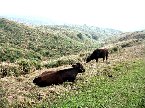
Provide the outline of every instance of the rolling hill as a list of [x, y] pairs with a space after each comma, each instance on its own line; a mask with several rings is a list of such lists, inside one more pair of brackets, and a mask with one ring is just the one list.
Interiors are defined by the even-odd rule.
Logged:
[[[125, 107], [129, 108], [136, 107], [145, 107], [145, 79], [144, 67], [145, 63], [144, 61], [145, 53], [144, 41], [145, 37], [145, 30], [127, 33], [123, 33], [117, 32], [113, 30], [104, 33], [104, 31], [100, 32], [97, 28], [93, 31], [91, 27], [87, 27], [83, 29], [83, 26], [75, 27], [63, 25], [47, 26], [30, 26], [3, 18], [1, 18], [0, 21], [0, 108], [13, 108], [17, 107], [26, 108], [37, 108], [66, 107], [70, 107], [74, 108], [79, 107], [88, 107], [92, 108], [101, 107], [106, 107], [110, 108], [119, 107]], [[60, 85], [53, 85], [46, 87], [42, 88], [37, 86], [33, 84], [33, 79], [42, 73], [46, 71], [57, 70], [61, 69], [68, 68], [73, 61], [79, 61], [84, 67], [86, 71], [82, 74], [79, 74], [74, 83], [66, 82]], [[100, 46], [99, 43], [101, 38], [106, 42], [103, 46], [110, 49], [108, 50], [115, 50], [109, 54], [109, 58], [107, 63], [103, 63], [100, 58], [98, 63], [96, 63], [95, 60], [85, 64], [85, 57], [90, 53], [96, 48]], [[107, 46], [112, 45], [112, 49]], [[99, 37], [102, 32], [102, 37]], [[96, 30], [96, 33], [92, 35]], [[98, 31], [100, 34], [97, 34]]]
[[7, 61], [14, 62], [19, 59], [21, 58], [39, 60], [43, 60], [41, 59], [60, 57], [62, 56], [76, 54], [82, 51], [91, 50], [89, 49], [95, 48], [99, 46], [99, 40], [109, 36], [120, 34], [120, 31], [109, 29], [103, 29], [95, 27], [90, 27], [85, 25], [83, 26], [57, 25], [51, 26], [53, 25], [41, 26], [29, 26], [22, 23], [19, 23], [15, 21], [9, 20], [4, 18], [0, 18], [0, 43], [1, 45], [0, 49], [0, 54], [1, 58], [0, 61]]

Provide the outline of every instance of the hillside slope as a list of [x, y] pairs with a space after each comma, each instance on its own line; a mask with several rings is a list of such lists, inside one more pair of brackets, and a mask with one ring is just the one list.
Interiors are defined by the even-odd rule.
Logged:
[[122, 33], [119, 39], [117, 40], [120, 41], [124, 41], [132, 39], [137, 39], [141, 40], [145, 39], [145, 30], [141, 30], [143, 31], [138, 31], [132, 32]]
[[[97, 46], [97, 43], [90, 41], [88, 45], [85, 43], [79, 40], [78, 41], [73, 39], [68, 36], [61, 34], [63, 35], [54, 34], [57, 32], [48, 32], [42, 31], [36, 28], [22, 24], [11, 21], [4, 18], [0, 18], [0, 45], [1, 43], [0, 51], [0, 55], [10, 55], [12, 54], [14, 56], [23, 56], [24, 58], [41, 59], [45, 57], [49, 57], [47, 58], [54, 57], [59, 57], [65, 55], [74, 54], [79, 52], [85, 49], [85, 51], [88, 46], [93, 48], [93, 45]], [[0, 61], [5, 61], [6, 59], [10, 59], [10, 61], [14, 61], [16, 60], [11, 60], [12, 57], [7, 57], [9, 56], [5, 57], [1, 57], [1, 59]]]
[[144, 42], [145, 36], [145, 30], [141, 30], [141, 31], [130, 32], [122, 33], [120, 35], [113, 37], [107, 38], [109, 39], [104, 40], [104, 47], [113, 47], [111, 46], [121, 47], [132, 46], [136, 44], [141, 43], [143, 40]]
[[41, 59], [60, 57], [62, 56], [76, 54], [83, 51], [89, 50], [93, 48], [97, 48], [99, 44], [98, 39], [105, 34], [106, 36], [112, 34], [117, 34], [121, 32], [113, 30], [109, 32], [109, 30], [102, 30], [98, 28], [93, 28], [85, 26], [56, 26], [35, 26], [28, 26], [21, 23], [19, 23], [4, 18], [0, 18], [0, 57], [1, 55], [0, 61], [7, 61], [14, 62], [19, 59], [22, 58], [36, 60], [43, 60]]
[[[123, 104], [124, 108], [126, 105], [133, 106], [133, 105], [137, 106], [136, 101], [137, 97], [144, 102], [144, 97], [141, 97], [142, 95], [144, 96], [144, 79], [143, 62], [145, 51], [143, 42], [142, 44], [131, 46], [133, 47], [126, 47], [122, 49], [118, 52], [109, 54], [109, 64], [102, 63], [102, 59], [99, 59], [99, 63], [92, 61], [86, 64], [84, 61], [81, 61], [86, 70], [86, 72], [82, 74], [78, 75], [76, 81], [73, 83], [67, 82], [60, 85], [54, 85], [47, 87], [42, 88], [37, 86], [32, 83], [33, 79], [44, 71], [53, 70], [64, 69], [70, 66], [62, 66], [57, 68], [53, 68], [38, 70], [34, 72], [29, 74], [16, 77], [5, 77], [0, 79], [1, 91], [1, 105], [4, 107], [52, 107], [64, 107], [69, 106], [76, 107], [80, 106], [83, 107], [87, 106], [90, 107], [95, 106], [102, 107], [102, 105], [105, 107], [109, 105], [110, 108], [114, 107], [122, 106]], [[138, 73], [142, 73], [141, 75]]]
[[121, 34], [122, 33], [121, 31], [107, 28], [101, 28], [93, 26], [83, 25], [52, 25], [54, 26], [50, 25], [46, 26], [48, 25], [44, 26], [37, 27], [41, 29], [41, 30], [50, 31], [48, 32], [52, 31], [56, 31], [60, 33], [70, 37], [77, 40], [78, 39], [80, 38], [85, 40], [86, 39], [94, 41], [94, 40], [100, 42], [113, 36], [116, 36]]
[[[2, 62], [0, 65], [0, 79], [0, 108], [22, 107], [20, 108], [29, 107], [31, 108], [36, 107], [40, 108], [43, 107], [83, 107], [107, 107], [111, 108], [118, 107], [128, 107], [130, 108], [143, 106], [145, 101], [144, 94], [145, 83], [144, 62], [145, 56], [144, 31], [130, 33], [133, 35], [124, 34], [122, 37], [118, 38], [114, 41], [109, 41], [116, 49], [116, 45], [125, 44], [125, 46], [120, 48], [120, 50], [114, 49], [115, 52], [109, 53], [108, 63], [104, 63], [101, 58], [97, 64], [95, 60], [85, 64], [85, 58], [88, 51], [82, 52], [82, 47], [85, 50], [89, 49], [88, 44], [86, 45], [84, 39], [71, 37], [61, 34], [63, 30], [61, 31], [48, 29], [41, 29], [28, 26], [4, 19], [0, 19], [0, 39], [1, 43], [0, 50], [0, 57], [1, 61], [5, 61], [8, 63]], [[62, 61], [65, 61], [65, 58], [69, 58], [74, 59], [78, 58], [84, 67], [86, 71], [82, 74], [77, 75], [75, 82], [66, 82], [60, 85], [54, 85], [47, 87], [42, 88], [37, 86], [33, 84], [33, 79], [42, 73], [46, 71], [53, 70], [58, 70], [70, 67], [69, 63], [63, 64]], [[14, 63], [9, 63], [8, 60], [9, 59], [14, 61], [21, 58], [32, 59], [39, 59], [40, 64], [43, 60], [43, 57], [49, 57], [48, 61], [55, 61], [59, 58], [52, 58], [53, 57], [61, 56], [61, 54], [68, 56], [63, 56], [61, 61], [57, 62], [63, 66], [55, 65], [57, 67], [47, 69], [43, 67], [42, 69], [33, 70], [29, 73], [27, 70], [34, 67], [24, 62], [19, 66], [25, 66], [19, 69], [18, 64]], [[89, 44], [90, 48], [90, 54], [93, 50], [93, 45]], [[21, 73], [21, 69], [24, 69], [27, 74]], [[133, 40], [131, 44], [130, 43], [126, 44], [129, 40]], [[75, 54], [75, 50], [77, 54], [69, 56], [69, 54]], [[41, 53], [47, 51], [51, 51], [47, 53]], [[70, 33], [70, 31], [66, 31], [66, 33]], [[6, 73], [7, 71], [7, 76], [2, 72]], [[53, 53], [51, 58], [51, 56], [50, 52]], [[65, 50], [64, 54], [61, 52]], [[81, 53], [78, 54], [79, 50]], [[89, 37], [88, 40], [89, 43]], [[68, 53], [65, 52], [68, 51]]]

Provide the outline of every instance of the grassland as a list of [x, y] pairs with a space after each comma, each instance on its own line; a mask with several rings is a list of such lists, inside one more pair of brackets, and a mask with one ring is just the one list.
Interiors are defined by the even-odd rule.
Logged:
[[8, 20], [0, 17], [0, 61], [4, 61], [15, 62], [18, 60], [23, 58], [33, 60], [42, 60], [52, 58], [56, 58], [67, 55], [76, 54], [81, 51], [83, 51], [93, 47], [98, 45], [98, 44], [94, 39], [94, 43], [91, 39], [86, 39], [86, 37], [82, 36], [82, 38], [79, 38], [77, 35], [78, 31], [65, 31], [65, 33], [61, 33], [62, 30], [60, 29], [54, 31], [53, 28], [48, 29], [44, 31], [42, 28], [42, 30], [38, 28], [29, 26], [11, 21]]
[[[86, 41], [89, 42], [88, 38], [85, 37], [85, 41], [83, 40], [82, 35], [76, 36], [80, 33], [78, 31], [74, 32], [74, 30], [68, 32], [67, 29], [62, 30], [64, 34], [62, 34], [61, 30], [57, 28], [55, 30], [48, 28], [39, 29], [28, 27], [22, 24], [18, 24], [14, 22], [8, 21], [5, 19], [1, 19], [0, 26], [1, 27], [0, 32], [0, 38], [1, 43], [0, 50], [0, 93], [0, 108], [86, 108], [99, 108], [103, 107], [112, 108], [145, 108], [145, 72], [144, 74], [145, 66], [145, 57], [144, 36], [144, 31], [136, 34], [132, 40], [126, 34], [125, 37], [120, 40], [122, 41], [111, 44], [106, 43], [104, 47], [108, 47], [110, 52], [109, 56], [109, 60], [107, 63], [103, 63], [101, 59], [99, 59], [99, 63], [92, 61], [86, 64], [85, 61], [86, 57], [92, 50], [98, 46], [94, 47], [95, 43], [93, 45], [85, 46]], [[71, 66], [69, 65], [77, 62], [81, 62], [85, 68], [86, 72], [78, 75], [76, 81], [73, 83], [66, 82], [61, 85], [52, 85], [48, 87], [44, 87], [42, 88], [37, 86], [32, 83], [33, 79], [40, 74], [45, 71], [52, 70], [57, 70], [67, 68]], [[7, 75], [3, 75], [6, 71]], [[66, 37], [67, 32], [69, 37]], [[58, 46], [58, 42], [60, 46]]]
[[[71, 55], [80, 55], [80, 56], [88, 53], [88, 51], [92, 50], [100, 46], [100, 45], [97, 40], [98, 39], [102, 36], [113, 35], [120, 33], [119, 31], [110, 29], [104, 29], [94, 28], [90, 29], [86, 25], [84, 30], [82, 26], [75, 27], [71, 26], [41, 26], [37, 27], [33, 26], [28, 26], [24, 24], [9, 20], [4, 18], [0, 18], [0, 69], [2, 70], [0, 73], [0, 77], [4, 77], [3, 74], [6, 73], [5, 75], [8, 76], [14, 75], [15, 76], [31, 73], [33, 71], [43, 68], [48, 68], [55, 67], [63, 65], [71, 64], [79, 60], [81, 58], [77, 57], [75, 60]], [[96, 32], [93, 31], [98, 31]], [[64, 59], [61, 58], [66, 58]]]
[[[145, 77], [144, 69], [145, 71], [144, 63], [145, 65], [144, 58], [144, 45], [141, 44], [121, 49], [119, 53], [113, 53], [109, 55], [109, 60], [108, 64], [104, 63], [100, 60], [98, 64], [93, 61], [89, 64], [85, 64], [82, 59], [82, 62], [86, 70], [87, 71], [83, 74], [78, 75], [75, 83], [70, 83], [66, 82], [61, 85], [54, 85], [47, 87], [42, 88], [37, 86], [32, 83], [34, 77], [47, 70], [55, 70], [69, 67], [69, 65], [65, 65], [57, 68], [53, 68], [38, 70], [29, 74], [24, 75], [16, 77], [7, 77], [1, 78], [0, 82], [1, 88], [1, 107], [20, 107], [22, 108], [27, 107], [34, 108], [32, 107], [40, 108], [44, 107], [45, 108], [59, 108], [57, 107], [64, 108], [89, 107], [93, 108], [100, 107], [106, 107], [111, 108], [113, 107], [118, 108], [122, 107], [129, 108], [144, 107], [144, 91], [145, 87], [144, 82]], [[139, 48], [136, 51], [132, 52], [133, 50]]]
[[[98, 108], [102, 107], [113, 108], [122, 108], [120, 107], [127, 108], [134, 108], [138, 107], [141, 108], [145, 107], [145, 96], [144, 98], [145, 90], [144, 92], [145, 86], [145, 80], [144, 82], [145, 76], [144, 78], [145, 74], [144, 71], [145, 69], [143, 61], [138, 60], [140, 61], [135, 61], [132, 63], [125, 63], [117, 64], [116, 66], [112, 67], [111, 73], [112, 77], [111, 75], [110, 77], [104, 73], [100, 76], [96, 76], [92, 77], [82, 84], [78, 83], [76, 84], [78, 89], [71, 92], [67, 93], [63, 96], [57, 99], [56, 101], [52, 102], [50, 107], [57, 108], [59, 107], [64, 108], [82, 108], [86, 107], [91, 108]], [[44, 102], [46, 104], [42, 104], [42, 106], [49, 105]], [[127, 64], [128, 68], [124, 67], [125, 64], [126, 66]], [[105, 71], [106, 70], [102, 71], [105, 72]], [[111, 74], [110, 73], [106, 73], [109, 74]]]

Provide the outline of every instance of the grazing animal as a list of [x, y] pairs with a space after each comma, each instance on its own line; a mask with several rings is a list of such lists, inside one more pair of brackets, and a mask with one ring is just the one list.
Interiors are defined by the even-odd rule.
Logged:
[[50, 86], [48, 85], [57, 84], [55, 85], [61, 84], [66, 81], [70, 82], [74, 82], [74, 80], [75, 80], [78, 73], [82, 73], [86, 71], [85, 70], [82, 64], [78, 63], [77, 63], [73, 65], [72, 64], [72, 68], [64, 69], [65, 70], [54, 71], [50, 71], [44, 72], [33, 80], [33, 83], [41, 87]]
[[92, 54], [87, 57], [86, 62], [86, 63], [90, 62], [90, 61], [95, 59], [96, 61], [97, 62], [98, 62], [98, 58], [103, 58], [103, 63], [105, 59], [106, 56], [106, 62], [108, 58], [108, 49], [97, 49], [95, 50], [94, 50]]

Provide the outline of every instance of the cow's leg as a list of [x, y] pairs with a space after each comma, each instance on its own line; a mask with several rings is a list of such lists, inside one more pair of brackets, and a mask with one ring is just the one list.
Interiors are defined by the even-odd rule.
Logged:
[[96, 62], [98, 63], [98, 58], [96, 58]]
[[105, 59], [105, 58], [104, 56], [103, 59], [103, 63]]
[[69, 77], [67, 81], [70, 82], [74, 82], [75, 80], [75, 78], [74, 77], [70, 77], [70, 79]]
[[106, 62], [107, 64], [108, 56], [108, 51], [106, 54]]

